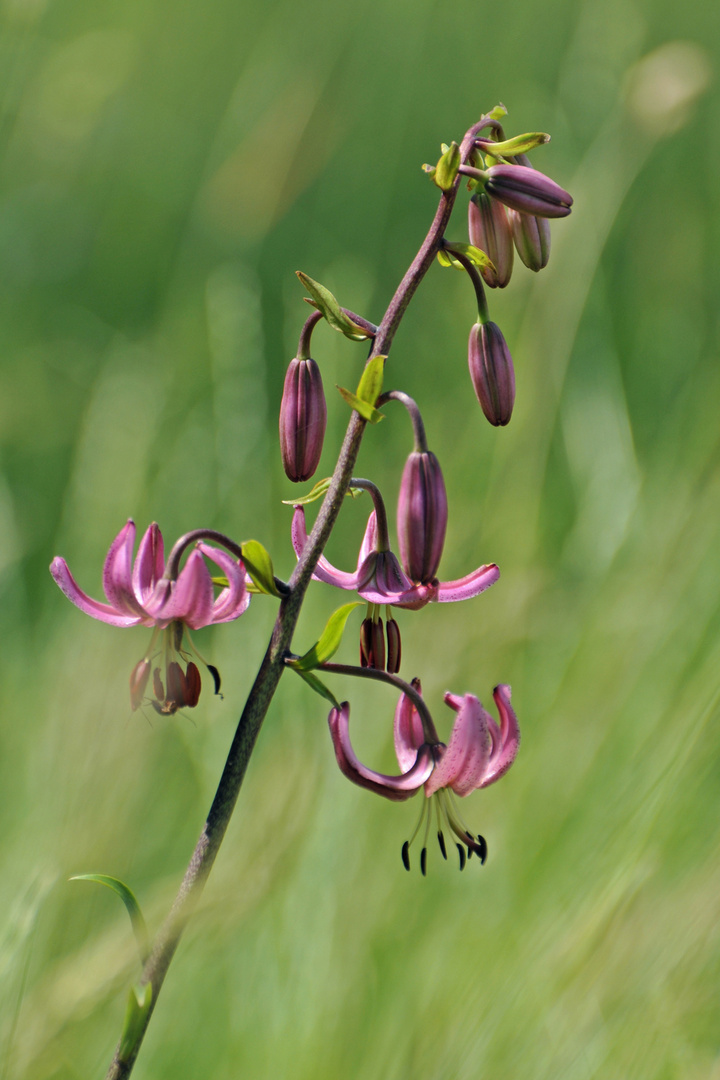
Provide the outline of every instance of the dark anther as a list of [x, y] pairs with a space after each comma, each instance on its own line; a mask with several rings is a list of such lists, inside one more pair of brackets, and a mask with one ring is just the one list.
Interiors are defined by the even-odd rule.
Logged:
[[456, 845], [458, 850], [460, 863], [460, 868], [461, 872], [464, 869], [466, 860], [465, 850], [459, 843]]
[[215, 688], [213, 692], [217, 695], [220, 695], [221, 679], [220, 674], [217, 668], [213, 665], [208, 664], [207, 667], [213, 679]]
[[201, 689], [201, 679], [199, 671], [196, 664], [192, 661], [188, 663], [186, 674], [185, 697], [185, 705], [188, 707], [195, 707], [198, 701]]
[[399, 628], [397, 623], [393, 618], [388, 618], [386, 626], [387, 640], [388, 649], [387, 652], [387, 671], [391, 674], [395, 674], [400, 670], [401, 656], [401, 641]]
[[440, 849], [444, 859], [447, 860], [447, 855], [445, 842], [444, 837], [442, 831], [438, 831], [438, 841]]
[[408, 871], [410, 870], [409, 849], [409, 841], [406, 840], [402, 847], [402, 859], [404, 867]]
[[479, 857], [482, 864], [484, 864], [487, 858], [488, 851], [487, 844], [484, 837], [478, 834], [477, 839], [477, 844], [475, 845], [475, 849]]
[[421, 872], [423, 876], [426, 876], [427, 851], [426, 847], [423, 847], [420, 860]]

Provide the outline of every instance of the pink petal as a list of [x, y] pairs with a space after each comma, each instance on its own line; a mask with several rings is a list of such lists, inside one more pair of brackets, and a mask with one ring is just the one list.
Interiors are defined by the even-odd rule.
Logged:
[[67, 598], [81, 610], [87, 614], [108, 624], [123, 627], [137, 625], [142, 621], [140, 617], [127, 615], [119, 613], [112, 607], [91, 598], [80, 589], [72, 576], [64, 559], [56, 557], [51, 564], [50, 571], [54, 579]]
[[201, 543], [197, 545], [202, 553], [220, 568], [228, 579], [228, 587], [222, 590], [214, 601], [211, 620], [213, 624], [234, 620], [246, 610], [250, 601], [250, 595], [246, 588], [246, 577], [243, 563], [221, 549]]
[[103, 586], [105, 594], [112, 608], [119, 613], [144, 617], [146, 613], [135, 594], [132, 579], [132, 559], [135, 536], [135, 525], [131, 518], [112, 542], [105, 561], [103, 571]]
[[460, 579], [447, 582], [440, 582], [437, 588], [437, 594], [435, 598], [438, 602], [450, 602], [459, 601], [471, 598], [480, 594], [497, 581], [499, 577], [499, 569], [494, 563], [480, 567], [472, 573]]
[[408, 696], [403, 693], [395, 710], [394, 723], [394, 740], [397, 759], [401, 770], [405, 773], [416, 761], [418, 751], [426, 741], [421, 720], [416, 708]]
[[142, 537], [132, 571], [132, 588], [134, 595], [140, 603], [144, 603], [152, 594], [158, 580], [162, 577], [164, 568], [164, 548], [162, 535], [157, 523], [152, 523]]
[[360, 567], [367, 557], [377, 549], [377, 521], [374, 509], [370, 514], [359, 553], [357, 567], [359, 572]]
[[[313, 573], [314, 579], [348, 590], [355, 591], [357, 584], [357, 572], [349, 573], [338, 570], [323, 556], [321, 556]], [[301, 557], [308, 539], [305, 520], [304, 507], [296, 506], [294, 510], [291, 533], [292, 544], [298, 559]]]
[[519, 727], [515, 713], [510, 704], [511, 688], [507, 685], [501, 684], [494, 689], [493, 694], [500, 717], [500, 748], [497, 754], [493, 753], [485, 777], [479, 786], [484, 787], [498, 780], [511, 766], [516, 756], [519, 745], [520, 737]]
[[147, 604], [148, 611], [159, 625], [165, 625], [174, 620], [182, 620], [193, 630], [212, 623], [213, 605], [213, 587], [211, 577], [200, 551], [196, 548], [190, 555], [177, 580], [169, 585], [163, 578], [156, 587], [155, 595]]
[[353, 750], [349, 736], [349, 703], [344, 702], [339, 710], [335, 708], [330, 712], [328, 720], [338, 765], [345, 776], [356, 784], [394, 801], [403, 801], [415, 794], [432, 772], [434, 765], [431, 748], [427, 746], [421, 747], [415, 757], [413, 766], [400, 776], [388, 776], [369, 769], [360, 762]]
[[425, 787], [427, 797], [442, 787], [449, 787], [460, 796], [464, 796], [479, 787], [487, 769], [490, 750], [490, 739], [487, 728], [487, 714], [476, 697], [469, 694], [459, 700], [455, 695], [447, 694], [445, 700], [458, 714], [453, 727], [450, 741], [440, 761]]

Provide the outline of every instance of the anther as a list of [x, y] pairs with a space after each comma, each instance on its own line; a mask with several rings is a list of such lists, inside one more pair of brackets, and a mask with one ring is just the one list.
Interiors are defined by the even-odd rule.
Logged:
[[409, 849], [409, 841], [406, 840], [403, 844], [402, 849], [402, 861], [405, 868], [408, 872], [410, 870]]
[[438, 831], [437, 838], [438, 836], [438, 841], [441, 852], [444, 859], [447, 860], [447, 855], [445, 842], [444, 837], [442, 831]]
[[459, 855], [460, 867], [460, 871], [464, 870], [466, 860], [465, 849], [458, 842], [457, 847]]
[[218, 669], [214, 665], [208, 664], [206, 666], [212, 677], [214, 682], [214, 692], [216, 695], [220, 695], [221, 679]]
[[426, 846], [422, 848], [420, 860], [421, 872], [423, 876], [426, 876], [427, 850]]

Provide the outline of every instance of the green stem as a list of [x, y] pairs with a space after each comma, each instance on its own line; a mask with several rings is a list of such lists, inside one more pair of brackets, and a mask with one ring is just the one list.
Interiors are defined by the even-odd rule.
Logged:
[[[227, 829], [258, 734], [284, 669], [284, 659], [289, 651], [302, 603], [316, 564], [326, 544], [339, 513], [352, 476], [366, 423], [357, 413], [353, 411], [328, 491], [322, 504], [309, 539], [290, 579], [288, 594], [282, 599], [269, 644], [241, 715], [211, 807], [172, 908], [157, 934], [140, 980], [141, 986], [152, 982], [152, 1001], [132, 1049], [121, 1058], [119, 1044], [105, 1080], [125, 1080], [131, 1073], [168, 969], [188, 921], [199, 899]], [[378, 328], [368, 361], [378, 354], [386, 356], [408, 305], [439, 250], [450, 218], [460, 181], [459, 176], [452, 190], [442, 193], [437, 211], [424, 241], [397, 289]], [[485, 122], [485, 118], [468, 131], [461, 145], [461, 157], [464, 162], [471, 152], [475, 134]]]

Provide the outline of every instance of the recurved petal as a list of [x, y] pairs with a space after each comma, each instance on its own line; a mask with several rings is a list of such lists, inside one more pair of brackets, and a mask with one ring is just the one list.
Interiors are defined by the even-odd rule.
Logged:
[[93, 599], [81, 590], [75, 581], [64, 559], [60, 557], [55, 557], [50, 566], [50, 571], [54, 579], [67, 598], [81, 610], [92, 617], [112, 625], [123, 627], [136, 625], [142, 621], [138, 615], [127, 615], [106, 604]]
[[507, 685], [501, 684], [494, 688], [493, 695], [500, 717], [500, 735], [499, 746], [493, 749], [487, 771], [480, 787], [485, 787], [499, 779], [511, 766], [516, 756], [519, 745], [520, 737], [519, 727], [516, 715], [510, 704], [511, 688]]
[[[416, 708], [408, 696], [403, 693], [395, 710], [394, 723], [394, 740], [396, 756], [401, 770], [406, 771], [411, 768], [417, 757], [418, 751], [425, 742], [425, 738], [422, 723]], [[419, 680], [415, 680], [414, 684], [420, 692]]]
[[141, 540], [132, 570], [132, 590], [135, 598], [142, 604], [151, 597], [158, 580], [163, 576], [164, 564], [164, 546], [161, 532], [157, 523], [152, 523], [146, 531]]
[[440, 602], [450, 602], [459, 601], [471, 598], [480, 594], [496, 582], [500, 575], [499, 568], [494, 564], [488, 564], [480, 567], [470, 574], [460, 579], [439, 583], [434, 599]]
[[130, 518], [113, 541], [108, 552], [103, 569], [103, 589], [112, 608], [118, 613], [143, 617], [146, 613], [134, 593], [132, 577], [132, 560], [135, 537], [135, 524]]
[[433, 771], [434, 763], [431, 749], [427, 746], [420, 747], [414, 758], [413, 766], [400, 776], [389, 776], [369, 769], [360, 762], [351, 745], [349, 735], [349, 703], [344, 702], [339, 710], [335, 708], [330, 712], [328, 720], [338, 765], [345, 776], [357, 785], [365, 788], [394, 801], [403, 801], [412, 796], [424, 783]]
[[453, 728], [450, 741], [433, 773], [425, 786], [427, 796], [444, 787], [450, 787], [458, 796], [465, 796], [480, 786], [487, 770], [491, 742], [487, 724], [488, 716], [477, 698], [469, 694], [461, 698], [451, 694], [445, 694], [445, 702], [458, 712]]
[[[349, 573], [338, 570], [323, 556], [321, 556], [313, 573], [314, 579], [348, 590], [356, 591], [358, 572]], [[308, 539], [304, 510], [303, 506], [296, 506], [294, 510], [291, 533], [292, 544], [298, 559], [301, 557]]]
[[182, 620], [193, 630], [210, 624], [213, 620], [213, 587], [211, 577], [200, 551], [196, 548], [190, 555], [177, 580], [172, 584], [168, 595], [166, 582], [161, 580], [156, 588], [154, 599], [148, 602], [148, 609], [158, 623], [166, 624], [173, 620]]
[[211, 623], [215, 624], [234, 620], [246, 610], [250, 601], [250, 595], [246, 587], [246, 576], [244, 566], [242, 562], [233, 558], [229, 553], [201, 542], [198, 546], [201, 552], [219, 567], [228, 580], [228, 587], [222, 590], [213, 603]]

